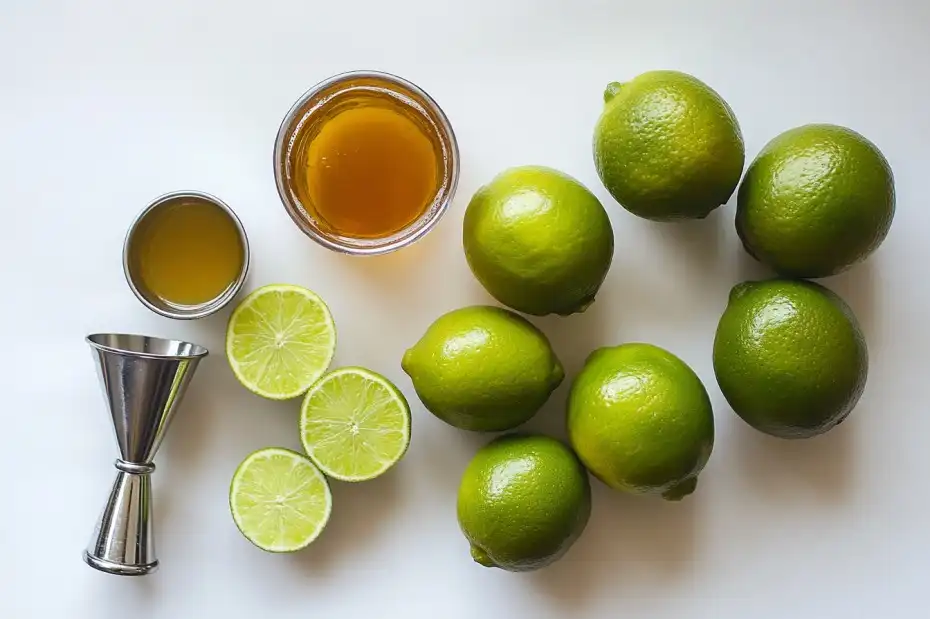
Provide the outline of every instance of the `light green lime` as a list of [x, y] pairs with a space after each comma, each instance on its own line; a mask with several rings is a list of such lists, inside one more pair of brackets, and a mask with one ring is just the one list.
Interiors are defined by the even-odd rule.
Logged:
[[471, 306], [449, 312], [436, 320], [416, 344], [406, 351], [402, 360], [402, 368], [410, 377], [416, 392], [427, 409], [440, 419], [458, 428], [477, 431], [500, 431], [513, 428], [531, 418], [547, 400], [552, 392], [564, 379], [563, 368], [545, 335], [526, 319], [511, 311], [489, 306]]
[[383, 474], [403, 457], [409, 445], [411, 434], [411, 417], [408, 404], [402, 393], [386, 378], [370, 370], [358, 367], [344, 367], [326, 374], [308, 390], [302, 404], [299, 425], [301, 441], [308, 455], [325, 474], [336, 479], [353, 482], [370, 480]]
[[569, 550], [585, 529], [591, 510], [591, 495], [587, 472], [570, 449], [555, 439], [538, 435], [510, 434], [496, 439], [480, 449], [468, 465], [462, 477], [458, 493], [457, 512], [460, 528], [469, 542], [473, 559], [482, 565], [516, 572], [540, 569], [558, 560]]
[[335, 323], [327, 306], [314, 292], [300, 286], [276, 284], [262, 287], [252, 292], [239, 303], [229, 319], [226, 337], [226, 355], [235, 376], [247, 388], [258, 395], [275, 400], [284, 400], [300, 396], [326, 371], [334, 355], [336, 339]]
[[271, 552], [293, 552], [306, 547], [318, 537], [328, 522], [332, 506], [332, 497], [326, 479], [308, 458], [291, 450], [280, 448], [265, 448], [250, 454], [237, 468], [232, 480], [229, 493], [230, 510], [236, 526], [247, 539], [261, 549]]
[[737, 231], [748, 253], [784, 276], [796, 278], [824, 277], [836, 274], [865, 259], [877, 249], [887, 236], [895, 213], [895, 191], [892, 171], [886, 159], [875, 145], [851, 129], [830, 124], [811, 124], [789, 130], [770, 141], [750, 165], [739, 189], [736, 222]]
[[825, 433], [845, 419], [856, 405], [865, 387], [868, 370], [868, 354], [866, 342], [857, 320], [848, 305], [833, 292], [811, 281], [775, 280], [740, 283], [731, 290], [728, 304], [719, 322], [714, 342], [713, 361], [718, 384], [731, 407], [747, 423], [764, 433], [783, 438], [806, 438]]
[[567, 425], [571, 444], [588, 469], [598, 478], [614, 489], [635, 494], [660, 494], [668, 500], [678, 500], [695, 491], [698, 476], [710, 457], [714, 442], [714, 420], [711, 403], [702, 382], [689, 366], [670, 352], [651, 344], [631, 343], [596, 350], [589, 357], [572, 386], [568, 402]]
[[596, 197], [577, 180], [557, 170], [539, 166], [523, 166], [509, 169], [499, 174], [475, 193], [466, 210], [463, 231], [463, 243], [467, 261], [476, 278], [495, 299], [515, 310], [534, 315], [560, 314], [565, 315], [583, 311], [592, 303], [608, 272], [613, 256], [614, 244], [612, 227], [606, 212]]
[[727, 103], [710, 87], [695, 77], [676, 71], [651, 71], [640, 75], [626, 83], [610, 83], [604, 94], [605, 104], [594, 133], [594, 160], [599, 177], [609, 192], [625, 209], [638, 216], [657, 221], [702, 218], [727, 201], [737, 187], [745, 160], [744, 142], [737, 120]]

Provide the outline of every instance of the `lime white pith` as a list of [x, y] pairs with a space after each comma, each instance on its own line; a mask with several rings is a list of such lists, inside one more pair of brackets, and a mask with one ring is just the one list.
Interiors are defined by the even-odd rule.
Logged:
[[276, 284], [262, 287], [254, 291], [241, 301], [231, 316], [227, 327], [226, 354], [235, 376], [250, 391], [269, 399], [282, 400], [299, 397], [328, 369], [334, 355], [336, 340], [335, 324], [329, 309], [319, 296], [302, 286]]
[[311, 387], [304, 398], [300, 418], [300, 436], [305, 450], [316, 465], [328, 476], [345, 481], [361, 481], [375, 478], [386, 471], [404, 456], [410, 441], [411, 421], [409, 406], [402, 393], [384, 377], [364, 368], [349, 367], [336, 370], [326, 375]]
[[230, 487], [230, 508], [235, 524], [243, 535], [259, 548], [271, 552], [292, 552], [304, 548], [317, 538], [324, 528], [331, 514], [332, 498], [328, 484], [324, 476], [308, 458], [291, 450], [280, 448], [265, 448], [250, 454], [237, 468]]

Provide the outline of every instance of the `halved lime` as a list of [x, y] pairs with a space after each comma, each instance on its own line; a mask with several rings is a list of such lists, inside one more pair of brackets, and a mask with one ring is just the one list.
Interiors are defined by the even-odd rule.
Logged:
[[335, 323], [327, 305], [313, 292], [300, 286], [280, 284], [263, 286], [252, 292], [240, 302], [229, 319], [226, 338], [226, 355], [235, 376], [247, 388], [258, 395], [275, 400], [291, 399], [301, 395], [326, 371], [333, 358], [336, 340]]
[[263, 550], [280, 553], [300, 550], [316, 539], [325, 527], [331, 514], [332, 498], [327, 480], [315, 465], [305, 456], [289, 449], [271, 447], [252, 452], [236, 469], [230, 488], [230, 509], [236, 526], [248, 540]]
[[300, 427], [301, 442], [311, 459], [327, 476], [344, 481], [360, 481], [372, 479], [382, 474], [403, 457], [410, 442], [411, 418], [408, 404], [402, 393], [385, 377], [364, 368], [346, 367], [328, 373], [309, 389], [301, 406]]

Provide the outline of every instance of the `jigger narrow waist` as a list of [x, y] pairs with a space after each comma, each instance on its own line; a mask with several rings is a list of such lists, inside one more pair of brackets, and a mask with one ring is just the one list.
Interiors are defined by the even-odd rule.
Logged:
[[155, 471], [156, 467], [153, 463], [139, 463], [118, 459], [114, 460], [114, 466], [119, 470], [127, 473], [143, 475], [144, 474], [150, 474]]

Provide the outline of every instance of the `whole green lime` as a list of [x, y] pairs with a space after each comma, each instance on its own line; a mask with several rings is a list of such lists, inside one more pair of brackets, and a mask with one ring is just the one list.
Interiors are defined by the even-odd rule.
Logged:
[[408, 374], [419, 397], [427, 409], [440, 419], [458, 428], [477, 431], [500, 431], [514, 428], [532, 417], [564, 379], [563, 368], [545, 335], [524, 318], [509, 310], [487, 306], [472, 306], [448, 312], [431, 324], [419, 341], [404, 354], [401, 367]]
[[652, 71], [640, 75], [626, 83], [610, 83], [604, 93], [605, 106], [594, 130], [594, 160], [598, 175], [608, 191], [626, 209], [637, 216], [656, 221], [703, 218], [730, 199], [739, 182], [745, 160], [744, 143], [739, 125], [730, 107], [712, 88], [693, 76], [675, 71]]
[[888, 234], [895, 210], [895, 194], [893, 174], [888, 162], [876, 146], [859, 134], [847, 128], [829, 124], [812, 124], [789, 130], [770, 141], [751, 164], [739, 189], [736, 222], [737, 231], [748, 253], [784, 276], [809, 278], [829, 276], [838, 273], [863, 260], [876, 250]]
[[808, 438], [828, 431], [846, 418], [858, 401], [865, 387], [868, 369], [867, 345], [856, 318], [844, 301], [828, 289], [811, 282], [774, 279], [761, 282], [745, 282], [734, 287], [717, 329], [713, 352], [714, 369], [721, 391], [736, 414], [753, 427], [765, 433], [781, 438]]
[[458, 490], [457, 512], [460, 528], [470, 544], [473, 560], [487, 567], [495, 567], [510, 571], [528, 571], [545, 567], [562, 557], [579, 537], [587, 524], [591, 509], [591, 493], [586, 471], [571, 450], [556, 439], [538, 435], [511, 434], [497, 438], [479, 450], [465, 470]]
[[695, 491], [698, 476], [710, 457], [714, 442], [714, 421], [711, 403], [702, 382], [687, 364], [671, 353], [652, 344], [631, 343], [594, 350], [573, 383], [568, 400], [567, 425], [571, 444], [586, 467], [599, 479], [614, 489], [635, 494], [660, 494], [668, 500], [678, 500]]
[[464, 218], [463, 243], [467, 261], [476, 278], [496, 300], [518, 311], [534, 315], [560, 314], [566, 315], [582, 311], [590, 305], [604, 280], [612, 260], [614, 247], [613, 232], [608, 216], [598, 199], [577, 180], [559, 171], [540, 166], [525, 166], [506, 170], [478, 190], [469, 203]]

